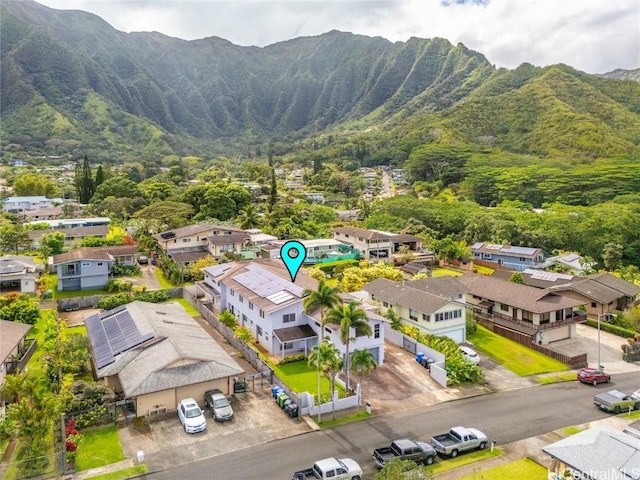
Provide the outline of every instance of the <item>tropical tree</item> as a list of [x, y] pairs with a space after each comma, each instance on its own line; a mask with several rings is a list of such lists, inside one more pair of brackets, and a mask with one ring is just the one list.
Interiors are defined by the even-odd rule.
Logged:
[[82, 165], [78, 162], [75, 172], [74, 183], [79, 202], [83, 204], [89, 203], [96, 190], [96, 185], [92, 175], [90, 166], [87, 155], [85, 153]]
[[391, 323], [391, 328], [395, 330], [399, 330], [402, 326], [401, 319], [397, 313], [392, 308], [388, 308], [384, 315]]
[[237, 325], [237, 321], [236, 316], [227, 309], [226, 309], [222, 311], [218, 317], [218, 320], [224, 325], [230, 328], [235, 329]]
[[[342, 367], [342, 361], [340, 351], [327, 339], [323, 339], [320, 343], [314, 346], [308, 358], [308, 364], [316, 367], [318, 371], [328, 376], [331, 382], [331, 397], [333, 402], [335, 387], [335, 376]], [[320, 410], [321, 400], [320, 381], [318, 387], [318, 422], [322, 421]]]
[[46, 265], [49, 255], [56, 255], [62, 253], [66, 238], [63, 232], [58, 231], [45, 234], [40, 238], [38, 252]]
[[[378, 365], [374, 355], [369, 349], [357, 349], [352, 353], [350, 369], [360, 375], [361, 379], [361, 385], [365, 375], [369, 375], [372, 371], [376, 369]], [[360, 404], [358, 404], [358, 411], [360, 407]]]
[[[372, 332], [371, 326], [368, 320], [367, 313], [360, 307], [358, 302], [354, 300], [347, 305], [335, 307], [327, 313], [327, 320], [340, 326], [340, 338], [345, 347], [345, 381], [346, 389], [349, 390], [350, 355], [349, 350], [350, 342], [354, 340], [358, 336], [366, 335], [370, 336]], [[355, 336], [351, 335], [353, 329]]]
[[251, 229], [255, 228], [259, 225], [260, 221], [259, 213], [255, 208], [253, 204], [248, 204], [244, 209], [240, 210], [237, 220], [239, 224], [241, 229]]

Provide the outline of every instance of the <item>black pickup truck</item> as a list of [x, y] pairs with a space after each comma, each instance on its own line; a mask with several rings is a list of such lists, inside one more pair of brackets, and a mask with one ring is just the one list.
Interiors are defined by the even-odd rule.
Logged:
[[381, 468], [389, 461], [396, 458], [407, 460], [411, 460], [417, 463], [422, 463], [426, 465], [430, 465], [435, 461], [436, 453], [433, 447], [429, 443], [407, 439], [399, 439], [392, 442], [390, 446], [374, 449], [372, 457], [378, 467]]

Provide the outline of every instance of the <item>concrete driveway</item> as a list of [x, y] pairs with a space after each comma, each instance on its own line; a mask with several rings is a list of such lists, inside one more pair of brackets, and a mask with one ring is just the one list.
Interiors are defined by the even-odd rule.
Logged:
[[139, 265], [142, 275], [141, 277], [127, 277], [126, 279], [131, 282], [136, 286], [146, 286], [148, 290], [158, 290], [162, 288], [158, 279], [155, 274], [156, 267], [150, 264], [148, 265]]

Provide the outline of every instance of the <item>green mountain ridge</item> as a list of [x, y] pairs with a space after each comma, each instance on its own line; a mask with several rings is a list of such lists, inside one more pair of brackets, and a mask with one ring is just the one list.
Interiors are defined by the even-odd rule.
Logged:
[[640, 149], [640, 82], [589, 75], [564, 65], [541, 68], [525, 64], [513, 70], [494, 68], [482, 54], [440, 38], [396, 42], [336, 31], [313, 37], [303, 37], [259, 48], [238, 46], [216, 36], [190, 42], [157, 33], [122, 33], [98, 17], [85, 12], [52, 10], [33, 1], [0, 3], [1, 80], [0, 107], [3, 148], [9, 144], [61, 153], [109, 151], [111, 157], [203, 154], [218, 148], [264, 144], [274, 138], [287, 142], [326, 132], [353, 132], [372, 127], [380, 131], [395, 132], [406, 146], [432, 141], [490, 145], [513, 153], [590, 159], [622, 154], [636, 157]]

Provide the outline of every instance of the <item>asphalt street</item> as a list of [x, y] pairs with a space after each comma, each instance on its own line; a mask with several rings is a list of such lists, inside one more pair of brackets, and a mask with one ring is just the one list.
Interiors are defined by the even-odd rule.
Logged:
[[433, 435], [444, 432], [454, 425], [472, 426], [480, 429], [499, 445], [531, 437], [565, 427], [601, 419], [609, 416], [593, 406], [592, 397], [595, 393], [612, 389], [632, 391], [639, 387], [640, 375], [635, 372], [616, 375], [613, 382], [595, 387], [574, 382], [536, 386], [457, 400], [383, 417], [377, 417], [323, 431], [312, 432], [267, 443], [259, 446], [212, 457], [161, 472], [146, 474], [146, 478], [154, 480], [185, 478], [194, 480], [215, 478], [226, 479], [289, 479], [294, 471], [310, 466], [317, 459], [332, 456], [348, 456], [358, 461], [364, 470], [364, 478], [372, 478], [376, 470], [370, 456], [373, 448], [386, 445], [393, 439], [405, 437], [428, 441]]

